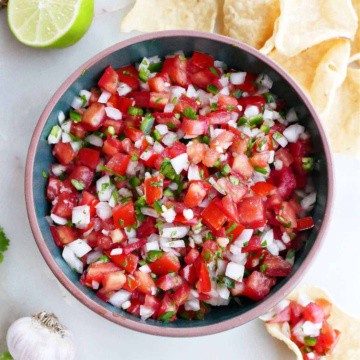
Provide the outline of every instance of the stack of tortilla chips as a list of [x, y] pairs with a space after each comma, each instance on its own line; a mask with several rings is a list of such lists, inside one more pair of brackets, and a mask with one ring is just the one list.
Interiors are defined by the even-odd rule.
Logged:
[[221, 33], [251, 45], [274, 60], [294, 77], [311, 99], [319, 114], [330, 138], [333, 150], [360, 157], [360, 30], [358, 24], [358, 19], [360, 12], [360, 0], [208, 0], [137, 0], [135, 5], [122, 22], [122, 31], [138, 30], [143, 31], [153, 31], [175, 29], [188, 29], [212, 32], [218, 23], [222, 27]]

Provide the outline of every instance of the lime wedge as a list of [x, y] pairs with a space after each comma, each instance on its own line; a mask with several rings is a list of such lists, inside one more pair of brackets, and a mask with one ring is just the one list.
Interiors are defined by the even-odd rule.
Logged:
[[24, 44], [32, 47], [49, 48], [58, 48], [70, 46], [77, 42], [86, 32], [90, 26], [92, 21], [94, 10], [94, 0], [10, 0], [8, 6], [8, 20], [9, 26], [12, 32], [17, 39]]

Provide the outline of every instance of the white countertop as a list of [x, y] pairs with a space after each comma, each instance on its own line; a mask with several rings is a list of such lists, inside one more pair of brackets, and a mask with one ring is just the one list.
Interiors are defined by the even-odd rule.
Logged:
[[[256, 320], [243, 326], [220, 334], [193, 339], [161, 338], [134, 332], [114, 324], [95, 314], [76, 300], [59, 284], [46, 265], [36, 246], [27, 219], [24, 196], [24, 172], [27, 150], [34, 127], [44, 107], [56, 89], [78, 66], [103, 49], [134, 34], [120, 34], [121, 11], [96, 17], [90, 30], [81, 41], [72, 47], [60, 50], [37, 50], [23, 46], [12, 37], [6, 25], [6, 11], [0, 11], [0, 222], [11, 240], [11, 245], [0, 268], [0, 353], [6, 350], [5, 336], [8, 326], [19, 317], [45, 310], [54, 312], [73, 331], [78, 347], [78, 360], [142, 359], [155, 360], [197, 359], [202, 356], [207, 359], [233, 358], [245, 360], [265, 360], [294, 359], [293, 355], [284, 345], [268, 336], [261, 321]], [[358, 281], [360, 272], [359, 249], [359, 232], [356, 227], [360, 222], [360, 190], [359, 185], [360, 161], [341, 155], [335, 155], [336, 191], [332, 220], [324, 246], [302, 282], [320, 285], [334, 295], [337, 303], [355, 315], [359, 315], [360, 286]]]

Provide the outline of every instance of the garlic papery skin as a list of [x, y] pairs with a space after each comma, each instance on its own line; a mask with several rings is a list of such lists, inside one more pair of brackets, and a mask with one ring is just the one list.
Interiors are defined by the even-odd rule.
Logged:
[[9, 352], [15, 360], [75, 360], [76, 348], [71, 333], [65, 328], [61, 324], [58, 319], [54, 314], [45, 312], [40, 313], [29, 317], [20, 318], [13, 323], [8, 330], [6, 339]]

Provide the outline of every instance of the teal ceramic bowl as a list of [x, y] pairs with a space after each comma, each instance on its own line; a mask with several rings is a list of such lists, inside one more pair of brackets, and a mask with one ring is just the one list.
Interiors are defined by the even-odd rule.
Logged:
[[[27, 159], [25, 183], [27, 210], [32, 230], [38, 246], [47, 264], [61, 283], [83, 304], [100, 315], [116, 323], [131, 329], [152, 334], [166, 336], [197, 336], [220, 332], [241, 325], [258, 317], [281, 300], [297, 285], [320, 248], [329, 219], [333, 192], [333, 178], [331, 157], [327, 140], [317, 115], [309, 100], [292, 78], [271, 60], [245, 44], [219, 35], [190, 31], [168, 31], [143, 35], [117, 44], [98, 54], [74, 72], [57, 91], [46, 107], [37, 125], [32, 138]], [[73, 98], [82, 89], [94, 86], [104, 69], [110, 65], [116, 68], [139, 61], [142, 57], [163, 56], [181, 49], [189, 56], [194, 50], [208, 53], [232, 67], [255, 73], [267, 73], [274, 81], [272, 91], [286, 101], [288, 105], [297, 109], [301, 123], [307, 127], [311, 134], [317, 165], [314, 178], [318, 196], [316, 205], [313, 211], [315, 227], [307, 233], [307, 242], [297, 255], [292, 274], [287, 278], [280, 280], [265, 299], [259, 302], [244, 302], [241, 306], [234, 302], [226, 307], [213, 308], [203, 321], [188, 321], [179, 319], [171, 323], [164, 323], [149, 319], [144, 321], [113, 306], [98, 299], [93, 291], [80, 284], [78, 275], [63, 260], [60, 249], [54, 243], [45, 216], [48, 215], [49, 207], [45, 195], [46, 181], [42, 176], [42, 169], [48, 169], [54, 159], [46, 139], [52, 126], [56, 124], [59, 111], [67, 112]]]

